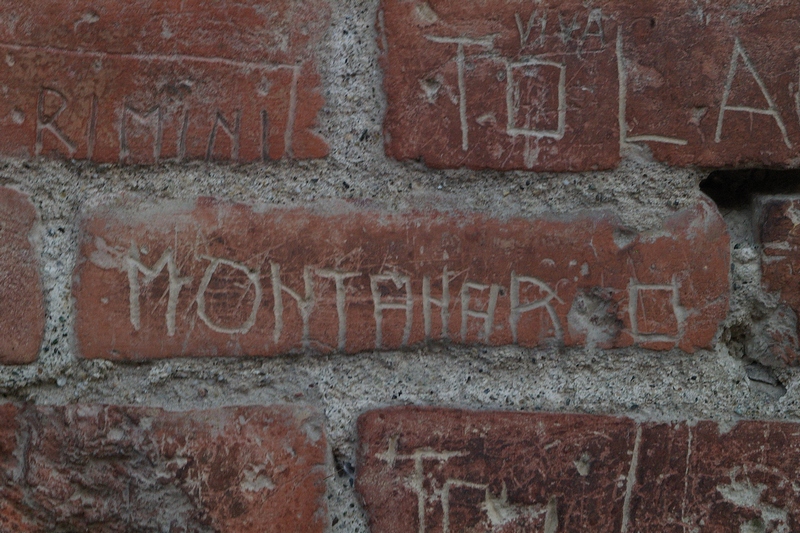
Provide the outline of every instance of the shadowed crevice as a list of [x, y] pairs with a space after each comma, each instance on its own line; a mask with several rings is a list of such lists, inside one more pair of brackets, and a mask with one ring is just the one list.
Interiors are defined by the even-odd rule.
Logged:
[[745, 210], [750, 208], [751, 201], [755, 196], [764, 195], [789, 194], [800, 194], [800, 169], [784, 170], [756, 169], [745, 169], [741, 170], [719, 170], [711, 172], [700, 184], [701, 191], [710, 197], [721, 210]]

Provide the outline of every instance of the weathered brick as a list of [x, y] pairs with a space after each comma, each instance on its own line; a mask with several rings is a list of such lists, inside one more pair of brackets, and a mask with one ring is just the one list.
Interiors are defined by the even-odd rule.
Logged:
[[150, 408], [89, 405], [4, 407], [0, 408], [0, 482], [0, 531], [12, 533], [61, 531], [144, 532], [322, 532], [326, 525], [324, 469], [326, 447], [319, 417], [307, 408], [282, 406], [226, 408], [202, 411], [171, 412]]
[[26, 195], [6, 187], [0, 187], [0, 267], [2, 271], [0, 278], [0, 300], [3, 304], [0, 308], [0, 363], [9, 364], [19, 364], [31, 362], [36, 359], [42, 340], [44, 325], [44, 303], [39, 271], [39, 258], [31, 239], [37, 220], [36, 210]]
[[359, 418], [358, 474], [356, 487], [365, 502], [372, 533], [419, 533], [463, 531], [479, 532], [634, 531], [795, 531], [800, 525], [800, 496], [793, 488], [800, 463], [800, 425], [774, 422], [741, 422], [724, 432], [713, 421], [694, 424], [638, 423], [628, 418], [567, 414], [481, 412], [405, 407], [368, 412]]
[[637, 345], [656, 349], [679, 347], [688, 351], [708, 346], [727, 311], [729, 255], [727, 229], [713, 205], [703, 202], [670, 217], [654, 232], [634, 235], [608, 213], [589, 213], [564, 218], [502, 219], [474, 213], [423, 211], [393, 213], [330, 203], [312, 208], [253, 208], [201, 199], [195, 206], [169, 206], [98, 212], [84, 221], [79, 263], [74, 277], [79, 351], [84, 357], [129, 360], [175, 356], [226, 356], [395, 349], [433, 340], [469, 344], [537, 346], [546, 343], [608, 347]]
[[53, 0], [30, 3], [1, 0], [0, 11], [8, 22], [0, 28], [0, 65], [0, 154], [19, 156], [48, 155], [101, 162], [149, 163], [174, 159], [213, 159], [248, 161], [286, 157], [315, 158], [327, 155], [327, 143], [312, 130], [323, 103], [315, 55], [316, 46], [327, 28], [330, 12], [327, 0], [207, 1], [137, 0], [125, 3]]
[[418, 533], [468, 531], [480, 532], [555, 531], [619, 531], [625, 494], [624, 480], [629, 468], [628, 451], [633, 449], [636, 430], [630, 419], [569, 415], [475, 412], [408, 407], [371, 412], [361, 416], [358, 422], [359, 443], [356, 487], [365, 502], [372, 533]]
[[759, 227], [759, 235], [762, 248], [762, 283], [765, 289], [778, 294], [782, 304], [777, 311], [763, 327], [764, 341], [769, 352], [766, 356], [766, 363], [795, 365], [800, 364], [800, 345], [798, 338], [797, 315], [800, 311], [800, 290], [798, 286], [796, 273], [800, 267], [800, 233], [797, 229], [797, 225], [800, 221], [800, 198], [764, 196], [758, 199]]
[[800, 529], [800, 493], [794, 489], [800, 466], [800, 425], [791, 423], [748, 421], [740, 422], [731, 428], [721, 428], [715, 422], [703, 421], [696, 424], [642, 424], [638, 455], [634, 453], [636, 474], [631, 493], [628, 531], [663, 531], [667, 533], [680, 533], [691, 530], [745, 532], [755, 531], [788, 532]]
[[641, 147], [655, 159], [674, 165], [726, 166], [763, 165], [796, 165], [800, 151], [800, 130], [795, 101], [798, 96], [797, 51], [785, 44], [800, 40], [800, 27], [785, 22], [800, 16], [798, 4], [780, 0], [749, 2], [726, 0], [715, 2], [616, 0], [611, 1], [545, 0], [531, 4], [498, 0], [463, 2], [456, 0], [382, 0], [378, 26], [388, 106], [385, 122], [387, 153], [398, 159], [423, 159], [429, 166], [545, 170], [585, 170], [613, 167], [629, 148]]

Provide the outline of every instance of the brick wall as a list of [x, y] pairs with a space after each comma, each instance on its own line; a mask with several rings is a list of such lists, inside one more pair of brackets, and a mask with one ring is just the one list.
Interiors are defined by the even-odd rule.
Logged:
[[0, 0], [0, 395], [0, 531], [328, 531], [332, 532], [793, 531], [800, 529], [800, 495], [797, 490], [800, 396], [796, 227], [800, 218], [800, 83], [795, 43], [800, 37], [797, 8], [790, 2], [507, 1], [401, 0], [144, 1], [104, 4], [50, 0], [32, 4]]

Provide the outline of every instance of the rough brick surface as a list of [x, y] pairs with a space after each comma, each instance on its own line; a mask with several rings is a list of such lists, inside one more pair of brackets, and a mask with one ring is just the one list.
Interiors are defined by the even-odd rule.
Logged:
[[762, 247], [762, 283], [765, 289], [778, 294], [782, 304], [772, 318], [764, 325], [765, 342], [768, 346], [768, 359], [774, 362], [792, 365], [800, 364], [800, 344], [798, 340], [797, 315], [800, 310], [800, 289], [797, 282], [797, 273], [800, 268], [800, 232], [797, 227], [800, 222], [800, 198], [792, 197], [761, 197], [759, 201], [759, 234]]
[[81, 255], [74, 279], [79, 349], [83, 356], [127, 360], [185, 355], [198, 356], [268, 355], [308, 350], [317, 352], [395, 349], [429, 340], [473, 344], [536, 346], [545, 343], [615, 347], [634, 345], [658, 349], [678, 347], [688, 351], [709, 345], [727, 309], [729, 256], [727, 231], [716, 209], [705, 202], [675, 214], [653, 233], [635, 235], [606, 213], [585, 214], [562, 219], [499, 219], [473, 213], [423, 211], [395, 213], [355, 209], [342, 204], [312, 209], [270, 209], [262, 211], [207, 199], [187, 208], [169, 207], [98, 213], [84, 221]]
[[0, 308], [0, 363], [13, 364], [27, 363], [36, 359], [42, 340], [44, 325], [44, 306], [42, 289], [39, 272], [39, 258], [31, 240], [31, 234], [37, 221], [36, 210], [26, 195], [10, 188], [0, 187], [0, 268], [2, 272], [0, 279], [0, 301], [4, 302]]
[[737, 0], [714, 2], [615, 0], [610, 1], [546, 0], [534, 4], [493, 0], [483, 2], [383, 0], [378, 20], [388, 106], [385, 124], [387, 152], [397, 159], [423, 159], [430, 166], [546, 170], [585, 170], [613, 167], [628, 148], [641, 147], [655, 159], [675, 165], [727, 166], [748, 165], [795, 165], [800, 151], [800, 124], [796, 110], [798, 87], [795, 49], [783, 44], [800, 40], [800, 27], [785, 22], [800, 15], [797, 5], [783, 0], [744, 3]]
[[0, 79], [4, 79], [0, 100], [0, 154], [27, 157], [39, 154], [101, 162], [148, 163], [170, 159], [212, 159], [248, 161], [286, 157], [313, 158], [327, 154], [327, 143], [313, 132], [316, 116], [323, 104], [314, 51], [328, 24], [330, 10], [326, 0], [293, 1], [287, 0], [254, 1], [184, 2], [139, 0], [123, 3], [53, 0], [31, 3], [2, 0], [0, 8], [7, 23], [0, 30]]
[[176, 413], [149, 408], [84, 405], [58, 407], [5, 405], [0, 410], [2, 421], [0, 435], [0, 531], [11, 533], [62, 531], [113, 532], [322, 532], [326, 524], [324, 485], [325, 442], [318, 417], [302, 407], [245, 407]]
[[635, 482], [630, 503], [630, 519], [628, 531], [663, 531], [667, 533], [677, 533], [689, 530], [747, 532], [753, 531], [778, 532], [796, 531], [800, 526], [800, 493], [795, 489], [797, 473], [800, 469], [800, 425], [792, 423], [749, 421], [740, 422], [731, 428], [721, 428], [715, 422], [704, 421], [696, 424], [643, 424], [641, 430]]
[[423, 533], [457, 531], [487, 532], [626, 531], [795, 531], [800, 525], [800, 496], [792, 488], [800, 463], [800, 427], [796, 424], [769, 422], [742, 422], [725, 432], [712, 422], [693, 424], [638, 423], [626, 418], [565, 414], [478, 412], [406, 407], [369, 412], [358, 419], [359, 448], [357, 488], [364, 500], [373, 533]]
[[533, 531], [619, 531], [625, 488], [618, 480], [627, 476], [629, 458], [625, 453], [632, 449], [636, 431], [630, 420], [605, 417], [487, 413], [407, 408], [368, 413], [359, 419], [359, 454], [357, 488], [365, 501], [372, 533], [422, 533], [452, 531], [500, 532]]

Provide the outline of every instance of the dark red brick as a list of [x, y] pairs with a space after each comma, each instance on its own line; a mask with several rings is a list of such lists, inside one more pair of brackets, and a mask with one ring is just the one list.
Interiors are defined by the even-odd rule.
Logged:
[[378, 28], [388, 105], [385, 124], [387, 154], [398, 159], [423, 159], [429, 166], [577, 171], [613, 167], [630, 147], [640, 146], [656, 160], [675, 165], [724, 166], [769, 165], [796, 166], [800, 150], [800, 128], [795, 101], [800, 93], [793, 43], [800, 39], [800, 26], [786, 22], [800, 16], [797, 4], [783, 0], [752, 2], [729, 0], [715, 2], [616, 0], [545, 0], [531, 4], [498, 0], [467, 2], [455, 0], [382, 0]]
[[630, 507], [629, 531], [662, 531], [666, 533], [681, 533], [694, 530], [744, 532], [790, 532], [800, 529], [800, 494], [796, 489], [796, 479], [800, 466], [800, 425], [792, 423], [745, 421], [737, 424], [730, 429], [722, 429], [715, 422], [704, 421], [696, 424], [644, 424], [643, 428]]
[[[84, 357], [129, 360], [177, 356], [226, 356], [389, 349], [442, 340], [470, 344], [537, 346], [546, 343], [616, 347], [636, 345], [657, 349], [679, 347], [687, 351], [709, 346], [728, 307], [729, 246], [726, 227], [714, 207], [704, 202], [669, 217], [657, 233], [634, 235], [607, 213], [584, 214], [567, 218], [501, 219], [474, 213], [422, 211], [392, 213], [333, 204], [306, 209], [260, 209], [202, 200], [193, 207], [169, 207], [99, 212], [84, 221], [80, 257], [74, 280], [79, 350]], [[446, 268], [448, 304], [442, 281]]]
[[39, 255], [32, 242], [34, 229], [38, 222], [36, 210], [27, 196], [15, 190], [5, 187], [0, 187], [0, 267], [2, 271], [0, 278], [0, 300], [3, 304], [0, 308], [0, 363], [9, 364], [19, 364], [32, 362], [36, 359], [42, 340], [45, 319], [43, 295], [39, 271]]
[[152, 408], [87, 405], [59, 407], [34, 406], [14, 407], [6, 405], [0, 409], [3, 431], [0, 435], [0, 527], [4, 533], [66, 531], [109, 532], [213, 532], [323, 532], [326, 526], [325, 487], [325, 442], [318, 415], [302, 407], [245, 407], [183, 412], [168, 412]]
[[359, 439], [357, 477], [357, 488], [365, 503], [372, 533], [491, 532], [619, 531], [630, 459], [627, 453], [633, 449], [636, 431], [633, 421], [621, 418], [566, 415], [455, 411], [409, 407], [371, 412], [360, 417], [358, 424]]
[[714, 422], [684, 423], [639, 423], [627, 418], [566, 414], [479, 412], [408, 407], [372, 411], [360, 416], [357, 488], [366, 506], [372, 533], [488, 532], [567, 531], [662, 531], [669, 533], [689, 531], [790, 532], [800, 528], [800, 494], [796, 489], [796, 475], [800, 468], [800, 424], [772, 422], [741, 422], [724, 431]]
[[775, 362], [791, 365], [800, 364], [800, 345], [798, 341], [797, 314], [800, 310], [800, 290], [797, 273], [800, 268], [800, 232], [797, 227], [800, 222], [800, 198], [786, 197], [761, 197], [759, 201], [759, 235], [762, 248], [762, 283], [765, 289], [778, 294], [782, 304], [771, 321], [766, 324], [764, 331], [769, 351], [768, 357]]
[[0, 30], [0, 154], [25, 157], [46, 155], [103, 162], [149, 163], [174, 159], [211, 159], [250, 161], [287, 157], [315, 158], [327, 155], [327, 143], [313, 131], [318, 113], [323, 104], [314, 52], [329, 23], [330, 9], [326, 0], [219, 1], [138, 0], [125, 3], [54, 0], [31, 3], [1, 0], [0, 11], [7, 22]]

